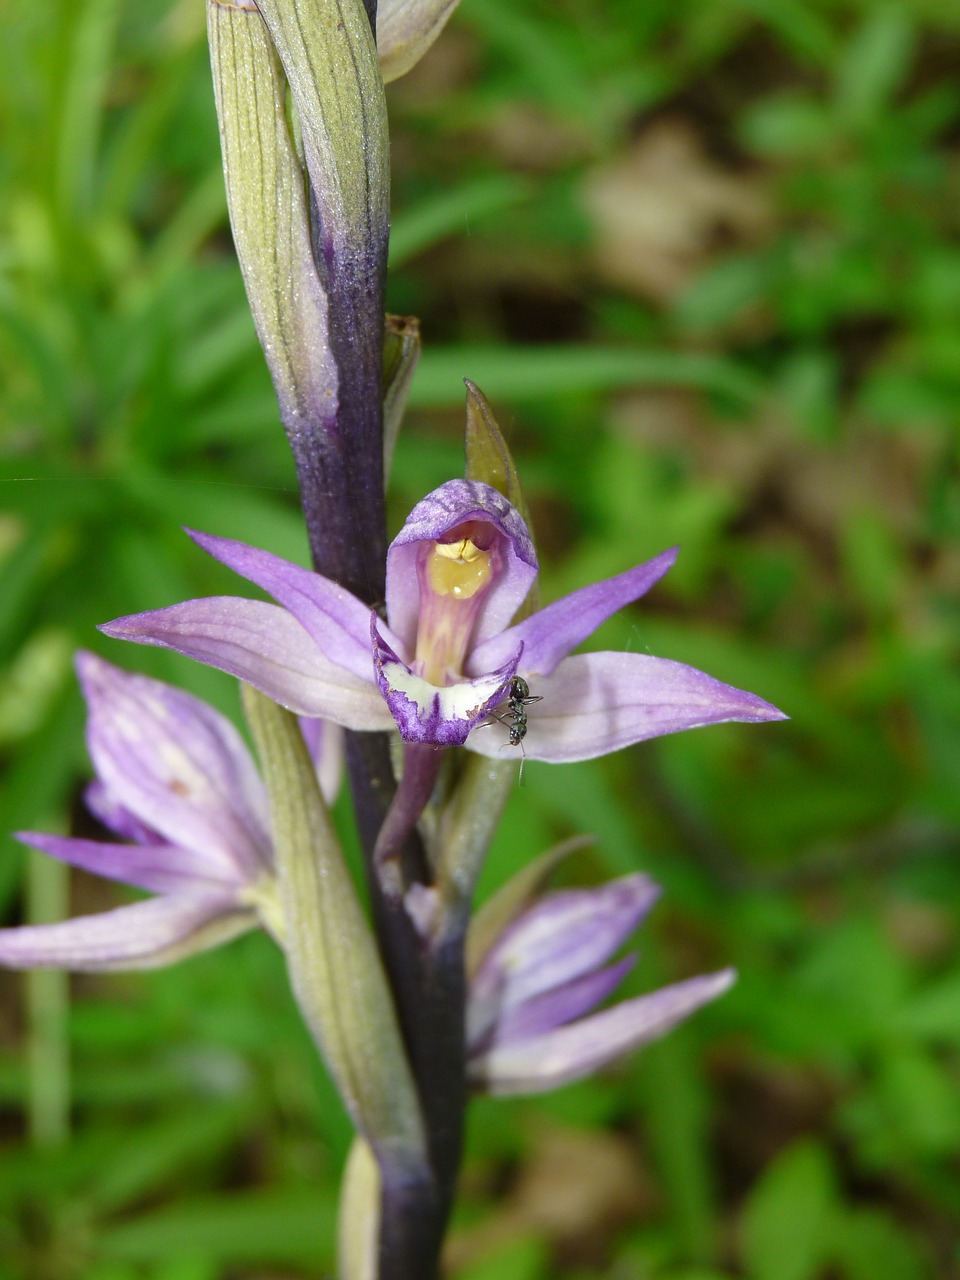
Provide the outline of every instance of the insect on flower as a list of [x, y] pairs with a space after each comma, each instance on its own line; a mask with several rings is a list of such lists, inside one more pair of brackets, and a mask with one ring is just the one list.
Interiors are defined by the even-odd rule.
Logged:
[[518, 782], [522, 785], [523, 764], [525, 759], [523, 740], [527, 734], [528, 722], [527, 707], [542, 700], [542, 696], [530, 694], [529, 684], [523, 677], [515, 675], [510, 679], [508, 696], [506, 700], [507, 710], [498, 714], [494, 713], [493, 720], [506, 726], [509, 731], [509, 741], [502, 746], [520, 746], [521, 762]]

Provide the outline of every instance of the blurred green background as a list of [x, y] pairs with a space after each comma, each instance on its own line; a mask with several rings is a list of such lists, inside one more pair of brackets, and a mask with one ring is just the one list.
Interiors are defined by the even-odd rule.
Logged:
[[[960, 482], [960, 10], [938, 0], [467, 0], [417, 71], [391, 88], [395, 216], [390, 309], [421, 316], [426, 349], [396, 459], [391, 499], [395, 527], [418, 496], [462, 469], [462, 375], [492, 399], [524, 475], [541, 550], [545, 599], [681, 543], [679, 565], [649, 598], [608, 624], [598, 642], [688, 661], [773, 700], [794, 717], [786, 726], [710, 728], [564, 769], [529, 763], [490, 860], [485, 889], [560, 837], [587, 830], [599, 839], [576, 873], [589, 880], [643, 868], [664, 884], [633, 990], [734, 962], [742, 974], [734, 992], [660, 1044], [595, 1080], [538, 1100], [475, 1104], [450, 1267], [455, 1280], [917, 1280], [958, 1276], [960, 1208]], [[182, 523], [303, 557], [292, 471], [229, 242], [200, 0], [57, 0], [17, 7], [10, 0], [0, 55], [0, 828], [71, 829], [87, 769], [70, 655], [79, 644], [194, 690], [236, 715], [232, 682], [172, 656], [102, 641], [96, 621], [239, 585], [181, 535]], [[330, 1272], [337, 1177], [350, 1131], [295, 1014], [273, 946], [256, 936], [166, 972], [101, 979], [0, 973], [0, 1280], [277, 1280]], [[106, 908], [123, 892], [26, 854], [2, 836], [0, 908], [7, 923]]]

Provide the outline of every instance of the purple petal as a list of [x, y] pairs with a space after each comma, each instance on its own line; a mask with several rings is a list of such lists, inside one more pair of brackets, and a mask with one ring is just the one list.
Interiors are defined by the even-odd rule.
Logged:
[[259, 874], [272, 863], [266, 793], [245, 744], [234, 726], [216, 711], [188, 693], [152, 679], [123, 671], [88, 652], [77, 657], [77, 667], [89, 709], [87, 741], [97, 774], [115, 800], [169, 842], [193, 851], [197, 872], [221, 879], [227, 874], [240, 883]]
[[[543, 698], [528, 714], [528, 732], [523, 744], [526, 757], [549, 762], [569, 762], [597, 757], [648, 738], [727, 721], [755, 723], [788, 719], [783, 713], [759, 697], [723, 683], [685, 664], [640, 654], [601, 652], [567, 657], [550, 676], [530, 677], [531, 694]], [[466, 745], [481, 755], [497, 757], [505, 734], [473, 734]]]
[[480, 1034], [487, 1023], [503, 1018], [508, 1011], [552, 989], [563, 987], [602, 966], [636, 928], [659, 896], [659, 888], [646, 876], [639, 872], [591, 889], [561, 891], [548, 894], [505, 929], [484, 960], [471, 985], [471, 1038]]
[[263, 588], [291, 613], [314, 640], [325, 658], [362, 680], [372, 681], [369, 635], [369, 609], [347, 590], [317, 573], [244, 543], [187, 530], [188, 534], [208, 553], [243, 577]]
[[165, 896], [131, 904], [106, 912], [56, 923], [0, 930], [0, 965], [15, 968], [55, 967], [84, 972], [156, 967], [219, 944], [257, 924], [254, 911], [240, 908], [233, 897], [221, 894]]
[[622, 1002], [589, 1017], [512, 1045], [495, 1048], [470, 1061], [470, 1077], [475, 1085], [494, 1095], [540, 1093], [590, 1074], [629, 1051], [662, 1036], [699, 1007], [723, 994], [735, 980], [735, 971], [730, 969], [682, 982], [641, 997]]
[[503, 1017], [497, 1020], [488, 1043], [485, 1047], [502, 1047], [523, 1041], [571, 1022], [592, 1011], [612, 993], [635, 964], [636, 956], [631, 953], [614, 964], [587, 974], [559, 988], [547, 992], [505, 1012]]
[[615, 577], [587, 586], [560, 599], [474, 649], [470, 658], [470, 670], [485, 670], [503, 660], [501, 655], [512, 652], [520, 641], [524, 642], [524, 671], [533, 674], [550, 674], [561, 660], [617, 611], [646, 593], [673, 565], [679, 549], [673, 548], [651, 560]]
[[[453, 480], [442, 485], [417, 504], [388, 550], [386, 589], [387, 614], [391, 628], [409, 653], [414, 652], [419, 604], [419, 587], [416, 565], [418, 544], [425, 540], [436, 541], [465, 521], [476, 520], [493, 525], [501, 536], [501, 547], [505, 562], [483, 605], [474, 636], [475, 645], [501, 632], [508, 624], [528, 592], [537, 574], [538, 564], [528, 530], [520, 514], [497, 490], [480, 482]], [[504, 663], [504, 657], [487, 669]]]
[[109, 792], [99, 779], [94, 779], [84, 790], [84, 801], [91, 814], [104, 826], [122, 839], [142, 844], [165, 844], [163, 840], [154, 830], [143, 823], [114, 797]]
[[322, 794], [329, 805], [333, 804], [337, 797], [343, 777], [344, 755], [344, 735], [341, 727], [327, 720], [305, 717], [301, 717], [300, 728], [315, 765]]
[[503, 702], [507, 685], [515, 672], [521, 655], [517, 652], [510, 663], [499, 670], [471, 681], [465, 681], [443, 687], [434, 685], [414, 673], [397, 655], [380, 633], [377, 618], [373, 615], [371, 625], [374, 649], [374, 663], [378, 684], [403, 740], [442, 746], [462, 746], [471, 730], [483, 725], [490, 713]]
[[232, 890], [236, 888], [236, 878], [229, 873], [216, 876], [215, 869], [205, 868], [203, 873], [199, 873], [197, 853], [174, 845], [153, 843], [141, 845], [106, 843], [34, 832], [15, 833], [18, 840], [65, 863], [120, 882], [157, 893], [191, 893]]
[[169, 648], [238, 677], [257, 688], [278, 703], [301, 715], [326, 718], [353, 730], [382, 730], [392, 727], [392, 720], [372, 681], [362, 680], [327, 660], [301, 625], [283, 608], [263, 602], [231, 597], [217, 597], [187, 601], [169, 608], [128, 616], [100, 626], [100, 630], [112, 637]]

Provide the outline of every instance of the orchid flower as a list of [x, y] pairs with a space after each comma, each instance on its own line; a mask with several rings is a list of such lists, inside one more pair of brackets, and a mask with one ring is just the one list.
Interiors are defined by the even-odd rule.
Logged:
[[672, 550], [619, 575], [574, 592], [511, 625], [539, 570], [531, 539], [520, 513], [496, 490], [478, 481], [452, 480], [418, 503], [388, 550], [386, 572], [386, 623], [339, 584], [246, 544], [192, 532], [191, 536], [210, 554], [271, 594], [278, 604], [228, 597], [200, 599], [119, 619], [100, 628], [111, 636], [170, 648], [238, 676], [299, 715], [326, 718], [355, 731], [397, 728], [406, 742], [465, 747], [494, 759], [511, 742], [509, 700], [515, 676], [525, 680], [537, 709], [524, 710], [527, 732], [522, 745], [528, 759], [560, 762], [592, 758], [654, 736], [725, 721], [759, 722], [786, 718], [771, 704], [679, 662], [636, 653], [604, 652], [571, 655], [571, 651], [616, 611], [643, 595], [674, 563]]
[[[266, 790], [242, 739], [230, 721], [192, 695], [145, 676], [127, 673], [86, 651], [77, 656], [77, 669], [88, 708], [87, 740], [97, 777], [87, 788], [85, 800], [94, 816], [125, 843], [112, 843], [33, 832], [18, 833], [20, 841], [61, 861], [158, 895], [94, 915], [57, 923], [0, 929], [0, 964], [15, 967], [55, 966], [87, 971], [155, 967], [214, 946], [261, 923], [278, 932]], [[336, 784], [337, 741], [327, 726], [304, 726], [321, 776]]]
[[467, 1028], [469, 1077], [477, 1089], [499, 1095], [542, 1092], [590, 1074], [629, 1051], [661, 1036], [698, 1008], [725, 992], [736, 978], [731, 968], [683, 981], [595, 1012], [634, 964], [633, 954], [607, 965], [610, 958], [644, 918], [659, 895], [659, 888], [642, 873], [623, 877], [599, 888], [550, 892], [506, 926], [479, 963], [470, 987]]

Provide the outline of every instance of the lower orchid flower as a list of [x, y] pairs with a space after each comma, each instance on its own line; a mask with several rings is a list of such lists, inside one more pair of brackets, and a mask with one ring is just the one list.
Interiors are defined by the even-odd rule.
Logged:
[[476, 1089], [499, 1095], [543, 1092], [588, 1075], [631, 1050], [662, 1036], [695, 1010], [727, 991], [736, 977], [732, 968], [697, 977], [597, 1010], [633, 965], [634, 956], [607, 963], [647, 914], [660, 892], [647, 876], [634, 873], [595, 889], [559, 891], [547, 894], [506, 926], [477, 964], [471, 983], [467, 1023], [469, 1077]]
[[543, 761], [574, 761], [602, 755], [647, 738], [724, 721], [759, 722], [786, 718], [771, 704], [682, 663], [634, 652], [571, 653], [609, 617], [644, 594], [671, 566], [677, 553], [672, 550], [617, 576], [581, 589], [510, 625], [537, 576], [538, 566], [529, 532], [519, 513], [498, 491], [481, 482], [454, 480], [444, 484], [416, 505], [386, 555], [386, 623], [348, 591], [320, 575], [245, 544], [197, 533], [191, 535], [210, 554], [272, 595], [278, 605], [234, 597], [206, 598], [119, 619], [101, 628], [110, 636], [171, 648], [238, 676], [291, 710], [358, 730], [398, 729], [405, 742], [462, 746], [495, 758], [505, 745], [521, 746], [507, 709], [518, 676], [537, 703], [536, 711], [524, 712], [524, 755]]
[[[12, 967], [54, 966], [86, 971], [156, 967], [205, 950], [260, 924], [279, 933], [266, 790], [240, 734], [227, 719], [192, 695], [145, 676], [128, 673], [87, 652], [78, 654], [77, 669], [88, 708], [87, 740], [97, 777], [86, 790], [86, 805], [101, 824], [125, 842], [113, 843], [33, 832], [18, 833], [19, 840], [61, 861], [158, 895], [94, 915], [56, 923], [0, 929], [0, 964]], [[336, 750], [326, 726], [304, 726], [321, 775], [334, 779]]]

